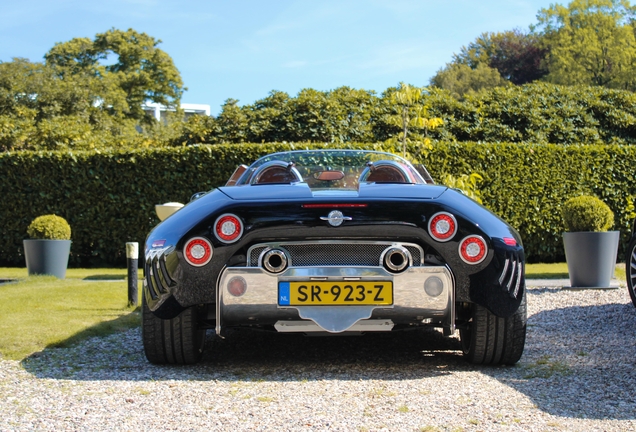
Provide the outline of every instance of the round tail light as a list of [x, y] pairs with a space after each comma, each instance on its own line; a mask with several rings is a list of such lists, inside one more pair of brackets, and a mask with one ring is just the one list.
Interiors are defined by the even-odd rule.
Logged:
[[457, 223], [455, 218], [452, 214], [445, 212], [439, 212], [432, 216], [428, 225], [428, 230], [431, 237], [440, 242], [445, 242], [451, 240], [457, 230]]
[[232, 214], [225, 214], [218, 217], [214, 226], [214, 233], [218, 240], [224, 243], [232, 243], [238, 240], [241, 236], [243, 232], [243, 225], [240, 219], [236, 216]]
[[485, 240], [481, 237], [476, 235], [472, 235], [465, 238], [460, 242], [459, 251], [460, 256], [463, 261], [469, 264], [477, 264], [481, 262], [485, 259], [488, 249]]
[[184, 255], [187, 262], [196, 267], [203, 266], [209, 262], [213, 254], [213, 249], [211, 243], [206, 239], [202, 237], [194, 237], [187, 241], [184, 247]]

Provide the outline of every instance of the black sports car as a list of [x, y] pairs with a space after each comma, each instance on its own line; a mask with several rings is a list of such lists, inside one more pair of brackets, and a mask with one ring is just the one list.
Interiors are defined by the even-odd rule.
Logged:
[[515, 364], [524, 350], [526, 330], [526, 303], [523, 247], [518, 233], [498, 217], [457, 190], [434, 184], [425, 168], [388, 153], [352, 150], [283, 151], [263, 157], [249, 166], [239, 166], [226, 185], [197, 196], [153, 229], [146, 240], [142, 330], [145, 354], [151, 363], [193, 364], [201, 358], [206, 329], [213, 329], [218, 337], [232, 327], [248, 327], [274, 331], [325, 334], [383, 332], [434, 326], [451, 336], [457, 329], [466, 359], [475, 364]]
[[636, 308], [636, 218], [633, 223], [631, 240], [627, 248], [625, 261], [627, 285], [630, 296], [633, 304]]

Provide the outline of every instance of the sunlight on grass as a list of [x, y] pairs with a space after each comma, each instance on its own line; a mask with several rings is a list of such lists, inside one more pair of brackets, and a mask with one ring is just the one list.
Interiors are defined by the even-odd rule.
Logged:
[[527, 279], [567, 279], [569, 276], [567, 265], [566, 263], [553, 263], [549, 264], [541, 263], [536, 264], [526, 264], [526, 268], [525, 271]]
[[[125, 279], [126, 270], [116, 269], [69, 269], [66, 279], [61, 280], [51, 276], [37, 276], [27, 277], [25, 269], [12, 269], [0, 268], [0, 279], [8, 279], [19, 278], [17, 282], [0, 284], [0, 296], [3, 300], [0, 304], [0, 354], [3, 358], [19, 360], [34, 352], [53, 346], [65, 346], [92, 336], [101, 336], [137, 326], [140, 321], [139, 312], [127, 306], [127, 283]], [[109, 275], [109, 281], [90, 280], [95, 277], [104, 278]], [[115, 276], [123, 276], [120, 281]], [[137, 290], [141, 293], [141, 285]]]
[[[542, 263], [536, 264], [526, 264], [525, 274], [526, 272], [526, 279], [568, 279], [569, 277], [567, 263], [552, 263], [548, 264]], [[614, 277], [619, 280], [625, 280], [626, 275], [625, 274], [624, 264], [618, 263], [616, 265]]]

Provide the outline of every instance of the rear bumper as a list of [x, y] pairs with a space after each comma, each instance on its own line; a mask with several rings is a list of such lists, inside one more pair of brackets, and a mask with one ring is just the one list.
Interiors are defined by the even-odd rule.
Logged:
[[[272, 326], [282, 332], [314, 332], [341, 333], [347, 331], [391, 331], [395, 325], [414, 325], [433, 324], [453, 331], [455, 320], [454, 278], [446, 266], [411, 267], [398, 274], [389, 273], [382, 267], [291, 267], [276, 276], [258, 267], [228, 267], [221, 273], [217, 286], [216, 319], [216, 331], [219, 335], [224, 328], [240, 326]], [[339, 283], [354, 281], [393, 281], [393, 305], [321, 306], [288, 306], [279, 304], [279, 282], [308, 281], [312, 280]], [[247, 288], [244, 294], [238, 297], [231, 294], [228, 288], [228, 282], [237, 275], [245, 280]], [[426, 281], [434, 276], [443, 282], [441, 292], [437, 295], [428, 295], [424, 288]]]

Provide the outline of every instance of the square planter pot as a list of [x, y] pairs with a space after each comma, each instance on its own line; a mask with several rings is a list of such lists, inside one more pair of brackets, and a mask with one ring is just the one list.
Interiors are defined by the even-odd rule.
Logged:
[[610, 288], [610, 281], [614, 273], [618, 249], [620, 233], [619, 231], [610, 231], [606, 232], [563, 232], [563, 238], [566, 258], [570, 280], [571, 288]]
[[53, 275], [60, 279], [64, 279], [65, 277], [70, 252], [71, 240], [28, 239], [30, 240], [23, 240], [26, 264], [29, 275]]

